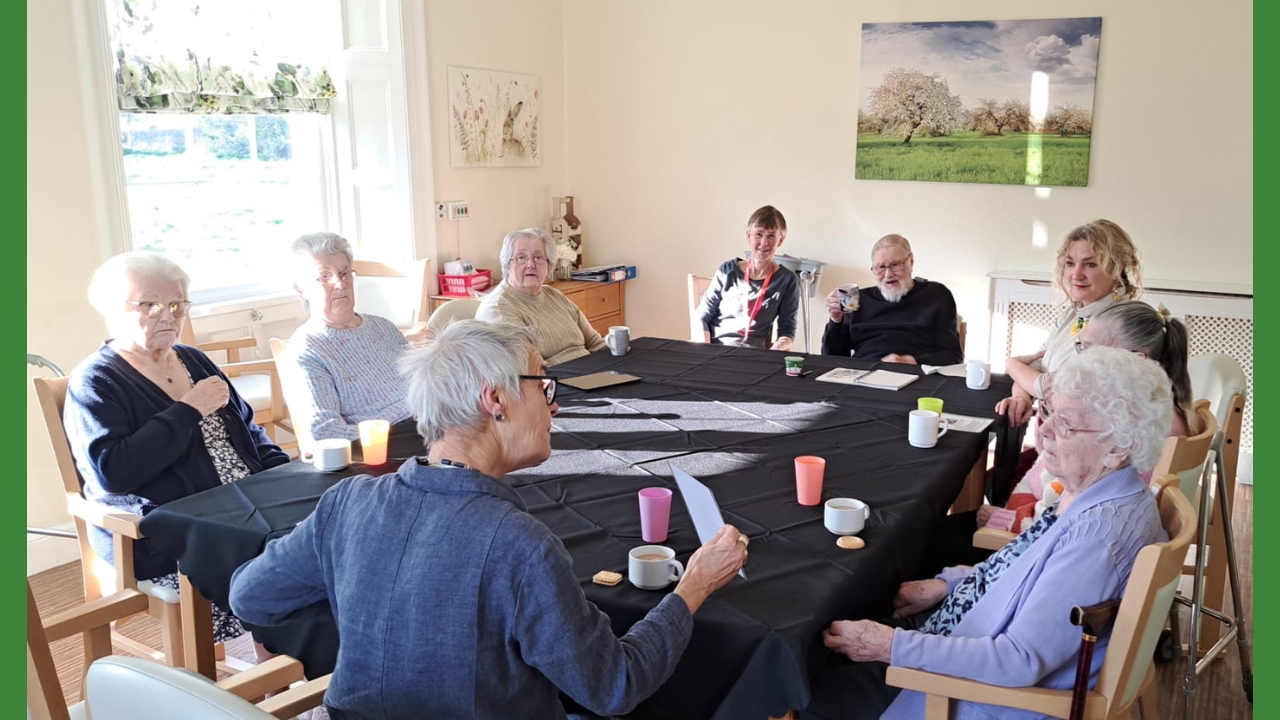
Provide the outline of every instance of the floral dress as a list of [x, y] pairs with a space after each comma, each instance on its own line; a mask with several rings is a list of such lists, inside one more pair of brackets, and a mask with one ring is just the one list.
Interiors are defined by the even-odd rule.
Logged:
[[[211, 458], [220, 481], [224, 484], [237, 481], [251, 475], [250, 471], [231, 443], [225, 423], [219, 413], [212, 413], [201, 419], [200, 428], [205, 447]], [[216, 642], [224, 642], [243, 635], [245, 631], [239, 620], [226, 609], [214, 603], [212, 610], [212, 618], [214, 629], [214, 638]], [[149, 579], [153, 583], [177, 591], [179, 590], [178, 573], [174, 572], [169, 574]], [[188, 378], [195, 384], [188, 369]]]

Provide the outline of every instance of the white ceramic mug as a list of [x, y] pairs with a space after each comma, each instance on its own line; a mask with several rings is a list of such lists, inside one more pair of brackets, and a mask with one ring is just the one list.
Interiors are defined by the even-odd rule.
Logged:
[[630, 337], [629, 327], [625, 326], [610, 326], [605, 339], [606, 344], [614, 356], [621, 356], [626, 355], [628, 350]]
[[351, 465], [351, 441], [344, 438], [329, 438], [313, 442], [310, 448], [305, 452], [301, 454], [301, 459], [305, 462], [313, 464], [318, 470], [327, 471], [334, 471], [343, 469]]
[[628, 558], [628, 574], [630, 582], [637, 588], [648, 590], [659, 590], [668, 586], [671, 582], [679, 580], [685, 570], [683, 564], [675, 558], [675, 552], [670, 548], [659, 545], [646, 545], [631, 549]]
[[824, 508], [824, 525], [831, 533], [839, 535], [854, 535], [862, 531], [866, 522], [869, 518], [869, 507], [861, 501], [851, 498], [834, 498], [827, 501]]
[[913, 410], [909, 414], [908, 440], [911, 445], [918, 448], [930, 448], [935, 446], [939, 437], [945, 434], [949, 428], [949, 424], [936, 412], [925, 410]]
[[991, 378], [990, 363], [986, 361], [974, 359], [971, 359], [966, 362], [966, 384], [969, 389], [981, 390], [989, 388]]

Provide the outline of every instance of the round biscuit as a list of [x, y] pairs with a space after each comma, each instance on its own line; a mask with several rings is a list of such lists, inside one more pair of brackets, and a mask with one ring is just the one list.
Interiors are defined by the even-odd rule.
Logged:
[[860, 549], [865, 547], [865, 541], [856, 536], [841, 536], [836, 542], [837, 546], [843, 549]]

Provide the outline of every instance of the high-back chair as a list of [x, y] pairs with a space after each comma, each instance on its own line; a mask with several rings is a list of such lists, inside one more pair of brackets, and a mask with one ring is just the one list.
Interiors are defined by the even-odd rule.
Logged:
[[[1196, 436], [1179, 436], [1167, 438], [1160, 457], [1153, 470], [1151, 487], [1157, 493], [1162, 483], [1177, 482], [1187, 498], [1198, 497], [1198, 487], [1199, 477], [1209, 456], [1212, 440], [1218, 428], [1216, 421], [1206, 402], [1197, 400], [1195, 411], [1204, 429]], [[973, 547], [990, 550], [998, 550], [1016, 537], [1015, 533], [984, 527], [977, 530], [973, 537]]]
[[478, 311], [481, 301], [474, 298], [457, 298], [449, 301], [438, 307], [428, 320], [426, 326], [433, 336], [443, 331], [445, 327], [455, 321], [473, 319]]
[[704, 331], [701, 321], [697, 315], [697, 309], [703, 295], [712, 282], [712, 278], [688, 273], [687, 278], [688, 302], [688, 309], [690, 324], [690, 340], [694, 342], [703, 342]]
[[[296, 408], [305, 408], [311, 406], [310, 391], [306, 386], [299, 367], [286, 357], [287, 340], [272, 337], [268, 340], [277, 370], [277, 374], [285, 403]], [[314, 440], [310, 432], [309, 418], [299, 418], [291, 423], [300, 454], [308, 452]]]
[[240, 361], [240, 351], [257, 347], [257, 339], [249, 337], [197, 343], [190, 318], [183, 325], [180, 342], [195, 347], [206, 354], [224, 352], [227, 359], [226, 363], [219, 364], [219, 368], [227, 377], [237, 392], [254, 411], [254, 422], [263, 428], [273, 441], [277, 441], [276, 430], [280, 428], [293, 433], [274, 361], [270, 360]]
[[[149, 598], [145, 610], [160, 621], [164, 646], [163, 653], [122, 635], [112, 634], [113, 641], [131, 652], [177, 665], [183, 662], [181, 624], [178, 594], [170, 589], [134, 578], [133, 542], [144, 537], [139, 528], [141, 516], [128, 513], [108, 511], [89, 502], [82, 493], [83, 481], [75, 465], [62, 420], [69, 378], [33, 378], [36, 393], [65, 494], [67, 510], [74, 522], [81, 555], [81, 572], [86, 601], [91, 602], [122, 590], [137, 590]], [[89, 540], [90, 525], [108, 530], [113, 536], [115, 566], [111, 566], [94, 553]]]
[[52, 655], [50, 643], [79, 634], [83, 636], [85, 668], [94, 661], [112, 653], [111, 623], [147, 610], [148, 598], [136, 590], [124, 590], [42, 620], [29, 580], [27, 586], [27, 707], [29, 720], [67, 720], [85, 717], [83, 703], [68, 706]]
[[408, 335], [421, 328], [427, 321], [429, 313], [430, 287], [428, 260], [403, 261], [389, 261], [357, 260], [351, 265], [357, 274], [354, 285], [356, 292], [356, 311], [363, 313], [369, 313], [386, 318]]
[[[159, 715], [187, 720], [269, 720], [292, 717], [321, 704], [331, 676], [327, 675], [294, 687], [289, 686], [303, 679], [301, 662], [289, 656], [277, 656], [245, 672], [217, 683], [195, 673], [137, 658], [109, 657], [96, 661], [90, 666], [86, 679], [86, 702], [94, 720], [131, 720]], [[290, 688], [255, 703], [264, 693]]]
[[[1158, 499], [1162, 523], [1171, 540], [1143, 547], [1139, 552], [1126, 585], [1094, 690], [1085, 692], [1083, 717], [1092, 720], [1128, 720], [1135, 700], [1144, 720], [1156, 720], [1156, 702], [1154, 688], [1153, 652], [1180, 580], [1183, 560], [1196, 532], [1195, 513], [1174, 479], [1170, 479]], [[925, 720], [944, 720], [950, 717], [950, 699], [955, 699], [1027, 710], [1059, 718], [1070, 718], [1073, 690], [1053, 690], [1039, 687], [1009, 688], [917, 670], [890, 666], [886, 679], [890, 685], [927, 694]]]

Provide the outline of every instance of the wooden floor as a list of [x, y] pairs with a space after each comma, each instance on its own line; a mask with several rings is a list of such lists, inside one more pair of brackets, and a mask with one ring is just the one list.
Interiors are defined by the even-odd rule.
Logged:
[[[1237, 652], [1232, 645], [1199, 676], [1195, 704], [1195, 717], [1201, 720], [1233, 720], [1253, 717], [1252, 708], [1245, 698], [1241, 684], [1240, 665]], [[1232, 510], [1246, 623], [1252, 626], [1253, 556], [1253, 486], [1239, 484]], [[30, 580], [42, 617], [73, 607], [82, 601], [83, 593], [77, 565], [69, 564], [32, 576]], [[1159, 719], [1180, 718], [1184, 700], [1183, 677], [1185, 661], [1156, 666]], [[82, 668], [81, 643], [77, 637], [53, 643], [53, 654], [63, 688], [69, 703], [79, 700]], [[142, 615], [122, 622], [118, 627], [122, 633], [156, 647], [160, 646], [160, 627], [147, 616]], [[251, 641], [247, 635], [227, 644], [227, 655], [252, 663], [254, 655]], [[1188, 627], [1185, 609], [1183, 627]]]

